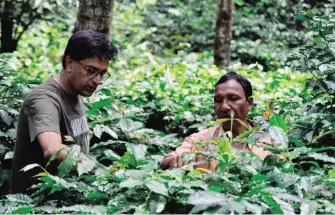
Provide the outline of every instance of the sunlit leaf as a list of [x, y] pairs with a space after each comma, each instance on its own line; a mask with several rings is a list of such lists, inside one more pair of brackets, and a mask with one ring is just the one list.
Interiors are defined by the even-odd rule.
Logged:
[[224, 194], [210, 191], [198, 191], [200, 192], [196, 192], [190, 195], [188, 199], [188, 203], [194, 205], [216, 205], [221, 204], [227, 200], [226, 196]]
[[308, 154], [308, 157], [315, 158], [313, 159], [320, 160], [326, 162], [335, 163], [335, 158], [333, 157], [328, 156], [327, 154], [313, 153], [312, 154]]
[[270, 126], [275, 126], [279, 127], [285, 132], [289, 131], [288, 130], [288, 127], [285, 121], [278, 115], [275, 115], [271, 116], [269, 120]]
[[77, 163], [77, 171], [79, 176], [83, 175], [81, 174], [89, 173], [95, 166], [95, 161], [91, 159], [87, 159], [89, 160], [84, 160], [80, 162]]
[[7, 195], [6, 196], [6, 197], [9, 201], [14, 202], [22, 203], [26, 204], [30, 204], [33, 203], [33, 198], [32, 200], [29, 196], [22, 194], [9, 194]]
[[73, 168], [76, 164], [79, 157], [80, 151], [80, 146], [76, 145], [73, 145], [68, 152], [67, 156], [65, 158], [60, 164], [58, 167], [59, 172], [58, 173], [59, 177], [63, 177], [69, 173]]
[[33, 168], [37, 167], [41, 167], [42, 168], [39, 164], [30, 164], [26, 166], [19, 171], [21, 171], [25, 172]]
[[117, 159], [121, 159], [121, 156], [114, 152], [113, 150], [108, 149], [104, 151], [104, 154], [109, 157], [112, 157]]
[[139, 160], [144, 159], [147, 149], [147, 146], [146, 146], [142, 144], [134, 145], [136, 144], [126, 144], [127, 151], [131, 154], [137, 159], [135, 160]]
[[275, 126], [271, 126], [269, 129], [269, 133], [271, 137], [274, 141], [279, 149], [284, 149], [288, 147], [288, 138], [287, 136], [280, 127]]
[[167, 203], [167, 202], [166, 198], [160, 195], [152, 195], [149, 200], [148, 205], [149, 203], [149, 207], [150, 213], [156, 214], [161, 213], [164, 209]]
[[134, 122], [130, 119], [122, 118], [124, 119], [121, 119], [119, 123], [120, 125], [121, 130], [126, 133], [132, 131], [134, 128]]
[[145, 184], [152, 192], [166, 196], [168, 196], [168, 191], [166, 187], [163, 183], [151, 180], [149, 180], [145, 182]]
[[132, 188], [136, 186], [141, 185], [143, 182], [139, 180], [130, 178], [120, 183], [119, 186], [120, 188], [124, 188], [124, 187], [128, 188]]
[[275, 196], [271, 197], [273, 198], [275, 202], [279, 204], [281, 209], [285, 215], [295, 215], [294, 209], [291, 204], [288, 203]]
[[13, 159], [14, 153], [13, 151], [10, 151], [6, 153], [4, 157], [4, 160], [11, 159]]

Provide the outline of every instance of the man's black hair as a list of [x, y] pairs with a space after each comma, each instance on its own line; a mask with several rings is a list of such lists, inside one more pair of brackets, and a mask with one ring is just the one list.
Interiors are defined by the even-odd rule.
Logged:
[[62, 61], [63, 68], [65, 68], [65, 58], [68, 56], [75, 60], [83, 60], [93, 58], [106, 59], [110, 60], [112, 57], [116, 56], [118, 52], [111, 42], [107, 39], [106, 35], [95, 31], [87, 30], [83, 30], [77, 32], [73, 34], [69, 40], [64, 53]]
[[231, 71], [222, 76], [215, 85], [215, 87], [218, 85], [226, 82], [233, 79], [234, 80], [236, 80], [242, 87], [244, 91], [247, 100], [251, 95], [252, 97], [252, 86], [249, 80], [244, 77], [243, 76], [238, 74], [235, 72]]

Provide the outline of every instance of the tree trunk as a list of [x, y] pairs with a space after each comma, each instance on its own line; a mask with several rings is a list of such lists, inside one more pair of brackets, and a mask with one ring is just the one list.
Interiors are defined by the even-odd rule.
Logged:
[[114, 4], [113, 0], [79, 0], [79, 8], [77, 16], [77, 20], [74, 32], [81, 30], [94, 30], [105, 34], [109, 37], [109, 32], [112, 20], [113, 8]]
[[233, 10], [233, 0], [217, 0], [217, 8], [216, 29], [216, 33], [214, 45], [214, 64], [220, 68], [226, 67], [229, 65], [230, 57], [230, 45], [232, 38], [232, 26], [233, 20], [232, 16]]
[[14, 26], [13, 11], [14, 9], [12, 0], [6, 0], [4, 3], [4, 7], [3, 12], [1, 15], [1, 53], [9, 52], [13, 52], [16, 50], [17, 46], [17, 41], [14, 37], [13, 30], [14, 32]]

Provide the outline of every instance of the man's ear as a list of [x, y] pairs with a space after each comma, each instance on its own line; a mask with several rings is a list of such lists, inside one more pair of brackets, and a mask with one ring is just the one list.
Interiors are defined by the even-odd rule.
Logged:
[[73, 67], [72, 62], [73, 64], [73, 61], [70, 56], [66, 56], [65, 59], [65, 69], [67, 72], [71, 72]]
[[251, 96], [249, 97], [248, 97], [247, 101], [249, 105], [249, 111], [250, 111], [253, 105], [253, 97]]

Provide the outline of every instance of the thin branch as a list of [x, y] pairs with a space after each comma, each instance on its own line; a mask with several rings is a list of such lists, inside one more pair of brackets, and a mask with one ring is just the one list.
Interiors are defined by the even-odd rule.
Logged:
[[21, 8], [22, 8], [22, 10], [18, 17], [16, 18], [17, 24], [16, 22], [16, 27], [14, 32], [16, 36], [16, 32], [18, 32], [18, 27], [19, 29], [20, 24], [23, 24], [23, 20], [22, 22], [21, 19], [23, 15], [26, 11], [25, 9], [29, 7], [29, 2], [24, 2], [24, 3]]
[[23, 29], [21, 33], [20, 31], [20, 33], [16, 39], [17, 40], [19, 41], [23, 34], [28, 28], [35, 20], [36, 19], [39, 17], [39, 14], [36, 15], [32, 18], [30, 20], [26, 25], [23, 25]]

